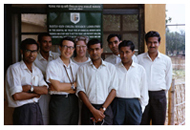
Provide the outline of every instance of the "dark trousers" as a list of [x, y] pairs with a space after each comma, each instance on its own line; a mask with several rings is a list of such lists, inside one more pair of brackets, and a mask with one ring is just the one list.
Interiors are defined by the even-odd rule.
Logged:
[[[91, 118], [93, 117], [93, 115], [90, 111], [83, 102], [81, 114], [81, 124], [84, 125], [94, 125], [94, 123]], [[96, 125], [102, 125], [100, 124], [105, 125], [112, 125], [113, 123], [113, 113], [111, 107], [112, 106], [108, 106], [105, 112], [104, 111], [105, 116], [104, 121], [100, 122], [97, 122]], [[102, 106], [104, 104], [98, 105], [100, 104], [96, 105], [98, 104], [92, 104], [95, 108], [99, 110]]]
[[43, 125], [43, 123], [42, 114], [38, 103], [28, 103], [30, 104], [26, 104], [22, 106], [18, 107], [14, 109], [13, 118], [13, 125]]
[[68, 96], [62, 95], [51, 95], [49, 107], [49, 112], [50, 125], [77, 125], [78, 123], [79, 114], [78, 97], [74, 94], [69, 94]]
[[145, 111], [144, 111], [141, 123], [143, 125], [150, 125], [150, 120], [152, 120], [152, 125], [164, 125], [166, 116], [166, 104], [167, 104], [165, 91], [163, 90], [159, 91], [149, 91], [149, 102], [145, 109]]
[[114, 115], [114, 125], [139, 125], [141, 121], [142, 116], [142, 112], [140, 103], [138, 99], [136, 98], [118, 98], [116, 97], [113, 102], [112, 107], [112, 108]]

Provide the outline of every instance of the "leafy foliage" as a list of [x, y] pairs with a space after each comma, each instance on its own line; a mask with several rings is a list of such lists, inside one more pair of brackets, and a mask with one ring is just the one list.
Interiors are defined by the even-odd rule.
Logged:
[[184, 55], [185, 53], [185, 32], [183, 31], [179, 32], [181, 33], [175, 32], [170, 32], [170, 31], [167, 27], [166, 30], [166, 51], [167, 55], [171, 55], [170, 56], [174, 55], [178, 55], [180, 51], [181, 52], [182, 51]]

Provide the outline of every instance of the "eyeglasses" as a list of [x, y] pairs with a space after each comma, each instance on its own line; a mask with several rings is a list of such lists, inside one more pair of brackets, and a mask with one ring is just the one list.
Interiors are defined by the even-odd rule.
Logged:
[[64, 45], [62, 46], [65, 51], [67, 49], [74, 50], [74, 48], [75, 47], [71, 46]]
[[25, 51], [27, 54], [36, 53], [39, 51], [37, 50], [31, 50], [25, 49]]
[[78, 49], [81, 48], [85, 49], [87, 46], [85, 45], [76, 45], [77, 50]]
[[88, 43], [89, 38], [85, 36], [77, 36], [75, 39], [75, 43], [81, 40], [85, 42], [86, 43]]

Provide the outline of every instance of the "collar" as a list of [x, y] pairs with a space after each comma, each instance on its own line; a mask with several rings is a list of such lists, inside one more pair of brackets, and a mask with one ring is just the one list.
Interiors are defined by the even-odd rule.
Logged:
[[[158, 54], [156, 58], [161, 58], [161, 54], [158, 50]], [[145, 57], [151, 58], [150, 57], [147, 51], [144, 56]]]
[[[45, 59], [41, 54], [39, 50], [38, 57], [39, 60]], [[49, 51], [49, 57], [52, 57], [53, 56], [51, 51]]]
[[[24, 62], [23, 59], [20, 63], [21, 69], [25, 69], [24, 70], [28, 69], [28, 68]], [[35, 69], [36, 69], [36, 67], [32, 62], [32, 70]]]
[[[102, 64], [101, 65], [103, 66], [107, 66], [107, 63], [103, 60], [101, 58]], [[94, 65], [92, 61], [92, 60], [89, 62], [91, 66]]]
[[117, 55], [113, 54], [111, 55], [114, 57], [119, 57], [120, 59], [120, 54]]
[[68, 62], [70, 62], [68, 66], [66, 66], [62, 60], [61, 61], [60, 55], [57, 59], [59, 63], [63, 65], [67, 68], [68, 68], [75, 63], [70, 59], [70, 61]]
[[[133, 60], [132, 63], [130, 67], [136, 67], [136, 64]], [[119, 64], [120, 66], [124, 67], [124, 66], [122, 62], [122, 60]]]

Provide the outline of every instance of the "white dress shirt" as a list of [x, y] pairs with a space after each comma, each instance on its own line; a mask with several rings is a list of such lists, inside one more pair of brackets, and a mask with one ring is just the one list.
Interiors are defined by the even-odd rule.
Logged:
[[170, 88], [172, 80], [172, 64], [171, 59], [167, 56], [159, 52], [158, 51], [158, 56], [156, 57], [154, 61], [153, 62], [148, 54], [149, 53], [144, 53], [140, 55], [138, 55], [138, 63], [144, 67], [146, 71], [147, 76], [148, 90], [151, 91], [157, 91], [164, 90], [168, 91]]
[[30, 99], [17, 101], [13, 100], [12, 96], [16, 93], [22, 92], [23, 91], [22, 86], [25, 85], [43, 86], [46, 85], [48, 88], [48, 86], [44, 80], [42, 73], [33, 63], [32, 68], [32, 72], [29, 70], [23, 60], [12, 65], [7, 69], [6, 80], [5, 87], [6, 85], [6, 91], [9, 105], [8, 103], [9, 108], [10, 107], [18, 107], [23, 105], [26, 104], [34, 102], [38, 102], [39, 98], [35, 98], [37, 97]]
[[149, 98], [148, 93], [148, 88], [146, 78], [146, 74], [145, 70], [142, 66], [138, 64], [133, 61], [132, 64], [128, 70], [127, 70], [121, 62], [115, 65], [117, 69], [116, 69], [117, 71], [119, 83], [118, 87], [118, 91], [116, 93], [116, 97], [121, 98], [138, 98], [139, 100], [141, 105], [142, 111], [143, 112], [145, 107], [148, 103]]
[[[46, 69], [49, 62], [59, 57], [60, 54], [58, 53], [49, 51], [49, 56], [47, 61], [43, 56], [42, 56], [40, 52], [39, 52], [35, 61], [34, 62], [34, 63], [42, 72], [45, 78], [46, 76]], [[49, 121], [49, 107], [50, 95], [48, 94], [44, 95], [42, 95], [39, 101], [39, 105], [41, 109], [43, 120], [43, 121], [45, 125], [50, 124], [48, 123]]]
[[87, 96], [89, 100], [92, 104], [103, 104], [106, 100], [107, 97], [113, 88], [114, 89], [117, 91], [118, 85], [118, 79], [115, 66], [110, 63], [106, 62], [102, 60], [102, 64], [100, 65], [98, 69], [93, 65], [92, 61], [80, 67], [77, 73], [77, 85], [78, 85], [77, 89], [77, 93], [81, 91], [83, 91]]
[[[72, 70], [74, 81], [76, 81], [76, 74], [79, 67], [76, 63], [72, 62], [72, 60], [70, 60], [70, 62], [68, 66], [66, 66], [63, 62], [59, 56], [58, 58], [52, 61], [50, 61], [47, 67], [46, 74], [46, 81], [49, 83], [51, 83], [49, 79], [60, 81], [62, 83], [70, 83], [69, 77], [70, 77], [71, 81], [72, 83], [73, 81], [71, 72], [71, 68], [72, 66]], [[69, 93], [66, 92], [60, 92], [54, 91], [50, 91], [50, 94], [60, 94], [64, 95]], [[64, 67], [65, 66], [69, 75], [70, 76], [68, 77]]]
[[[115, 65], [116, 64], [120, 63], [121, 61], [120, 55], [117, 55], [113, 54], [111, 55], [106, 58], [105, 57], [105, 61], [109, 62]], [[136, 63], [138, 63], [138, 60], [135, 54], [132, 56], [132, 60]]]
[[42, 72], [44, 76], [46, 76], [46, 72], [47, 64], [51, 61], [58, 58], [60, 55], [59, 53], [49, 51], [49, 56], [47, 61], [43, 56], [42, 56], [40, 52], [39, 52], [35, 61], [34, 62], [34, 63]]

